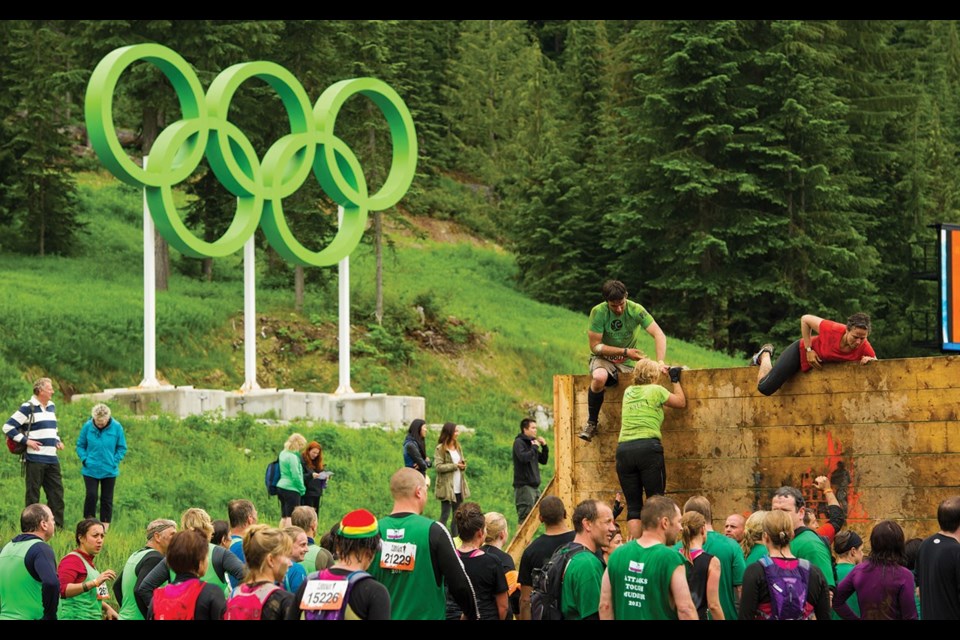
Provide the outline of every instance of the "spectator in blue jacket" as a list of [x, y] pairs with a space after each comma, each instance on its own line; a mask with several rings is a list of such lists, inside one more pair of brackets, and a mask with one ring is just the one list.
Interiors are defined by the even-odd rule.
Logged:
[[114, 488], [119, 471], [119, 464], [126, 454], [127, 446], [122, 425], [111, 416], [111, 409], [106, 405], [101, 403], [92, 407], [92, 416], [83, 426], [76, 443], [76, 452], [82, 464], [82, 472], [86, 493], [83, 510], [84, 518], [95, 518], [99, 491], [100, 519], [106, 531], [112, 521]]

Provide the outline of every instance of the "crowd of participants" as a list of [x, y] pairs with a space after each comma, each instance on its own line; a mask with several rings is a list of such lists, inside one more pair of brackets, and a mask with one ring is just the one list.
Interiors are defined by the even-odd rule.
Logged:
[[[668, 496], [653, 495], [642, 504], [639, 537], [625, 539], [615, 518], [623, 506], [589, 498], [574, 506], [571, 517], [558, 496], [543, 496], [535, 511], [545, 531], [523, 550], [518, 568], [503, 548], [508, 536], [504, 515], [484, 512], [476, 502], [463, 502], [454, 513], [460, 535], [455, 539], [444, 524], [423, 516], [429, 493], [424, 474], [404, 467], [390, 477], [393, 508], [381, 518], [362, 508], [347, 513], [320, 539], [316, 511], [309, 505], [294, 508], [289, 528], [258, 524], [255, 506], [243, 498], [228, 503], [228, 530], [218, 532], [208, 512], [199, 508], [185, 509], [178, 522], [160, 518], [146, 524], [144, 544], [117, 570], [97, 565], [107, 532], [96, 518], [84, 518], [74, 529], [75, 548], [57, 561], [49, 542], [57, 528], [49, 506], [34, 503], [20, 513], [21, 532], [0, 550], [0, 619], [133, 620], [309, 620], [342, 619], [389, 620], [538, 619], [538, 576], [559, 559], [565, 560], [556, 608], [564, 619], [664, 620], [841, 619], [960, 619], [960, 495], [943, 500], [937, 512], [940, 531], [924, 539], [905, 540], [901, 525], [889, 519], [875, 523], [866, 542], [845, 524], [845, 515], [824, 475], [813, 483], [827, 499], [822, 521], [795, 487], [781, 487], [771, 497], [769, 510], [727, 516], [722, 533], [714, 530], [710, 500], [694, 495], [681, 507]], [[107, 604], [112, 594], [119, 607]]]

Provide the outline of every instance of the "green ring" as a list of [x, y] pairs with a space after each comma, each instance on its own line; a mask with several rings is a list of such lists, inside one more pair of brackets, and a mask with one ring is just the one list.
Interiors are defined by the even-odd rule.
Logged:
[[[221, 257], [237, 252], [261, 225], [270, 244], [286, 259], [305, 266], [329, 266], [349, 255], [361, 240], [369, 210], [381, 210], [394, 206], [408, 190], [414, 176], [417, 162], [416, 132], [409, 110], [395, 91], [380, 80], [369, 78], [346, 79], [329, 87], [311, 108], [306, 92], [294, 76], [280, 65], [264, 61], [241, 63], [224, 70], [214, 80], [206, 94], [193, 70], [179, 54], [159, 44], [142, 44], [117, 49], [103, 58], [94, 70], [85, 95], [85, 117], [92, 145], [106, 167], [122, 181], [145, 188], [146, 199], [159, 232], [172, 246], [191, 257]], [[113, 122], [113, 95], [122, 72], [139, 59], [157, 65], [175, 87], [183, 117], [162, 131], [153, 146], [147, 170], [137, 167], [119, 144]], [[392, 136], [392, 161], [387, 178], [377, 193], [370, 196], [360, 163], [348, 145], [334, 135], [336, 118], [344, 102], [358, 92], [373, 101], [385, 116]], [[199, 239], [185, 226], [173, 202], [172, 188], [185, 180], [196, 170], [205, 156], [218, 180], [238, 199], [237, 210], [229, 229], [214, 243]], [[278, 93], [288, 115], [291, 131], [271, 145], [261, 162], [247, 136], [228, 120], [231, 98], [243, 82], [254, 77], [265, 81]], [[346, 212], [335, 237], [325, 249], [315, 252], [304, 247], [290, 231], [283, 214], [282, 201], [301, 187], [311, 170], [323, 189]]]

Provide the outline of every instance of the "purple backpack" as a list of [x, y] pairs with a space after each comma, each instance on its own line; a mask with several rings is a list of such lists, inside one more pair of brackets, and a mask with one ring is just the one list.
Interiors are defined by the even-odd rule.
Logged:
[[759, 560], [763, 567], [770, 596], [770, 608], [769, 615], [761, 608], [762, 617], [766, 619], [783, 620], [802, 620], [811, 619], [812, 607], [807, 607], [807, 595], [811, 566], [808, 560], [800, 559], [796, 568], [790, 569], [782, 567], [765, 555]]
[[344, 619], [353, 586], [362, 579], [373, 578], [370, 574], [361, 570], [354, 571], [345, 576], [335, 574], [328, 569], [322, 571], [311, 573], [306, 580], [311, 581], [319, 580], [328, 581], [347, 581], [346, 591], [340, 605], [339, 609], [334, 609], [318, 610], [308, 609], [304, 610], [304, 620], [340, 620]]

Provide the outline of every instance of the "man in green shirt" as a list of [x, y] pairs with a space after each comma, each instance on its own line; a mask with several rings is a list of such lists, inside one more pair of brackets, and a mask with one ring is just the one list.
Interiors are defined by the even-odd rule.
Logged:
[[367, 570], [376, 580], [385, 586], [390, 594], [392, 620], [444, 620], [446, 612], [445, 585], [463, 613], [465, 619], [478, 619], [478, 611], [474, 590], [457, 553], [449, 533], [443, 525], [422, 515], [428, 496], [425, 476], [415, 469], [405, 467], [392, 474], [390, 488], [394, 501], [391, 515], [378, 519], [382, 547]]
[[21, 533], [15, 537], [0, 550], [0, 620], [56, 620], [60, 587], [54, 551], [48, 543], [55, 531], [55, 518], [50, 508], [42, 504], [31, 504], [20, 513]]
[[[330, 552], [317, 544], [318, 514], [312, 506], [302, 505], [295, 508], [291, 516], [292, 524], [304, 530], [307, 534], [308, 548], [307, 553], [300, 563], [308, 574], [326, 567], [332, 564]], [[318, 557], [324, 558], [318, 562]]]
[[602, 561], [596, 555], [597, 550], [605, 545], [617, 531], [610, 506], [600, 501], [588, 499], [577, 505], [574, 510], [572, 520], [576, 534], [573, 542], [582, 546], [586, 551], [572, 556], [563, 575], [560, 606], [565, 620], [599, 619], [598, 612], [601, 584], [604, 568]]
[[832, 594], [836, 588], [836, 580], [829, 548], [821, 536], [803, 524], [805, 509], [805, 501], [801, 492], [794, 487], [782, 486], [774, 493], [771, 503], [771, 509], [785, 511], [792, 517], [795, 530], [794, 537], [790, 544], [790, 550], [797, 558], [806, 559], [822, 571]]
[[734, 620], [738, 619], [737, 608], [740, 599], [741, 587], [746, 566], [741, 547], [732, 539], [715, 531], [712, 526], [712, 509], [709, 500], [704, 496], [692, 496], [685, 504], [683, 509], [684, 513], [691, 511], [699, 512], [706, 520], [707, 536], [702, 547], [703, 551], [717, 557], [720, 562], [721, 568], [719, 593], [721, 605], [726, 620]]
[[643, 532], [640, 538], [623, 544], [612, 553], [602, 580], [599, 610], [600, 620], [652, 620], [699, 619], [686, 580], [685, 559], [673, 547], [681, 533], [681, 513], [675, 501], [659, 494], [650, 498], [644, 503], [641, 514]]
[[605, 387], [617, 385], [619, 373], [632, 371], [635, 361], [645, 356], [636, 346], [639, 331], [643, 329], [654, 338], [657, 360], [662, 364], [666, 354], [666, 336], [651, 315], [638, 303], [627, 300], [627, 287], [619, 280], [611, 280], [604, 283], [601, 290], [605, 302], [596, 305], [590, 312], [588, 330], [588, 336], [591, 355], [589, 366], [591, 381], [588, 393], [588, 420], [578, 435], [581, 439], [590, 442], [599, 429], [599, 413], [602, 406]]
[[120, 620], [144, 620], [147, 614], [148, 602], [142, 600], [138, 602], [135, 594], [136, 588], [155, 566], [163, 560], [170, 542], [178, 529], [175, 521], [168, 519], [155, 519], [148, 524], [146, 530], [146, 543], [144, 547], [135, 552], [129, 557], [114, 584], [114, 591], [120, 605], [118, 615]]

